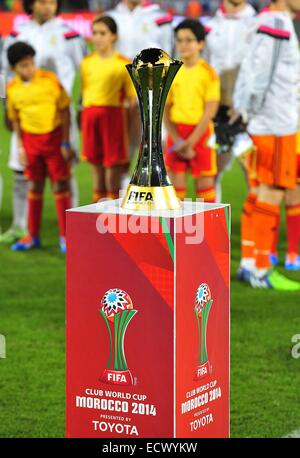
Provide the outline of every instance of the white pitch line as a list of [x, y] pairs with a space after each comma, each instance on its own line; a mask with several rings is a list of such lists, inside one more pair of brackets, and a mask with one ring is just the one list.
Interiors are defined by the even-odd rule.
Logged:
[[296, 430], [295, 430], [288, 434], [289, 435], [284, 436], [284, 438], [300, 438], [300, 429]]

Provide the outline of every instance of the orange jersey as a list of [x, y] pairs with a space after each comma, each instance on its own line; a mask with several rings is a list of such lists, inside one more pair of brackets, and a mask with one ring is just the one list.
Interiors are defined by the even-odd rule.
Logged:
[[134, 87], [127, 70], [125, 66], [131, 62], [120, 54], [116, 52], [109, 58], [102, 58], [96, 51], [83, 60], [81, 64], [81, 85], [83, 100], [83, 105], [85, 108], [93, 106], [107, 106], [118, 107], [123, 105], [124, 98], [134, 98], [136, 95]]
[[205, 106], [207, 102], [213, 101], [220, 102], [220, 82], [216, 73], [203, 59], [199, 59], [198, 63], [192, 67], [182, 66], [175, 78], [170, 90], [167, 102], [170, 106], [170, 118], [173, 123], [178, 124], [197, 125], [203, 116], [205, 110]]
[[54, 73], [44, 70], [36, 70], [34, 78], [28, 82], [23, 82], [19, 76], [14, 77], [8, 84], [7, 89], [7, 108], [8, 116], [11, 121], [19, 120], [21, 128], [24, 132], [35, 134], [46, 134], [53, 131], [62, 124], [62, 117], [61, 112], [70, 105], [70, 99]]

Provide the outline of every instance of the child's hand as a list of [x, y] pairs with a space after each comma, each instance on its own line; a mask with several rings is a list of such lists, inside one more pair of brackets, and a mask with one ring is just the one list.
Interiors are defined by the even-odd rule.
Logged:
[[189, 160], [193, 159], [196, 155], [196, 153], [192, 146], [188, 147], [187, 147], [185, 151], [184, 150], [183, 158], [187, 160]]
[[62, 145], [61, 146], [61, 153], [65, 161], [65, 162], [69, 162], [74, 158], [75, 154], [73, 150], [70, 146], [69, 144], [64, 144]]
[[189, 146], [190, 148], [190, 145], [188, 141], [186, 140], [181, 140], [175, 144], [174, 147], [174, 151], [180, 155], [184, 153]]
[[189, 160], [195, 157], [195, 153], [196, 154], [190, 141], [186, 140], [185, 141], [181, 143], [178, 147], [175, 148], [175, 150], [178, 156], [184, 159]]
[[19, 161], [22, 167], [27, 167], [28, 163], [25, 149], [22, 143], [20, 141], [18, 144], [18, 151]]

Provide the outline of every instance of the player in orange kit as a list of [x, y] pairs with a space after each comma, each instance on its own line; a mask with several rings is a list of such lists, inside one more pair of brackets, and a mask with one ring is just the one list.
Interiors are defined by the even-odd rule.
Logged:
[[280, 207], [287, 193], [291, 192], [296, 186], [297, 171], [296, 138], [299, 122], [298, 90], [299, 86], [299, 43], [293, 22], [293, 17], [299, 10], [299, 3], [288, 0], [273, 0], [269, 9], [259, 15], [257, 27], [243, 60], [236, 84], [233, 98], [235, 111], [248, 119], [248, 131], [256, 148], [250, 170], [257, 178], [256, 187], [251, 187], [243, 207], [242, 222], [242, 257], [238, 275], [240, 280], [249, 282], [253, 288], [273, 289], [279, 291], [300, 291], [300, 283], [290, 280], [271, 267], [271, 254], [274, 236], [278, 230]]
[[136, 96], [134, 88], [125, 65], [131, 63], [123, 56], [114, 50], [114, 45], [117, 39], [117, 26], [114, 20], [108, 16], [100, 16], [93, 21], [93, 40], [96, 50], [82, 61], [81, 68], [81, 83], [83, 103], [82, 123], [83, 145], [83, 156], [92, 165], [93, 180], [94, 202], [106, 197], [114, 199], [119, 195], [121, 175], [129, 161], [127, 151], [127, 130], [124, 113], [124, 101], [133, 106], [136, 104]]
[[167, 100], [165, 114], [165, 123], [168, 133], [166, 149], [166, 165], [169, 171], [170, 178], [174, 185], [179, 198], [184, 199], [186, 192], [186, 174], [189, 169], [196, 182], [196, 190], [197, 198], [202, 199], [206, 202], [215, 202], [216, 151], [211, 143], [213, 138], [213, 119], [217, 113], [220, 97], [220, 84], [219, 79], [215, 72], [203, 59], [199, 58], [199, 53], [203, 50], [205, 43], [205, 33], [204, 28], [199, 21], [187, 19], [180, 23], [175, 30], [177, 50], [184, 64], [175, 78]]
[[16, 251], [24, 251], [40, 247], [40, 231], [44, 188], [46, 177], [49, 176], [51, 180], [55, 197], [60, 233], [60, 249], [64, 254], [66, 250], [65, 233], [65, 212], [70, 206], [69, 176], [70, 164], [73, 155], [69, 142], [70, 118], [70, 100], [55, 74], [51, 72], [37, 69], [34, 62], [35, 50], [29, 45], [23, 42], [18, 42], [9, 47], [7, 54], [9, 62], [16, 75], [7, 85], [7, 109], [9, 118], [17, 135], [19, 154], [21, 162], [25, 167], [25, 171], [29, 184], [28, 201], [29, 205], [28, 220], [28, 234], [11, 247]]

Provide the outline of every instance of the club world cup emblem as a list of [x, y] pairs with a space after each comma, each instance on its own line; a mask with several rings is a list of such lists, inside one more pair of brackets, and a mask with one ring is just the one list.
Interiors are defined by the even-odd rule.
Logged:
[[207, 349], [207, 342], [206, 338], [207, 334], [207, 327], [209, 315], [213, 301], [211, 296], [211, 292], [209, 287], [206, 283], [202, 283], [199, 287], [196, 294], [196, 298], [194, 310], [196, 316], [198, 329], [198, 362], [194, 379], [197, 380], [201, 379], [211, 373], [212, 367], [209, 362], [208, 354]]
[[102, 307], [99, 311], [105, 323], [109, 335], [110, 347], [109, 356], [105, 371], [102, 376], [101, 381], [108, 384], [112, 384], [128, 386], [133, 384], [133, 378], [126, 361], [124, 344], [125, 336], [128, 326], [133, 317], [138, 311], [134, 310], [132, 301], [130, 297], [125, 291], [118, 289], [109, 289], [104, 295], [101, 302]]

